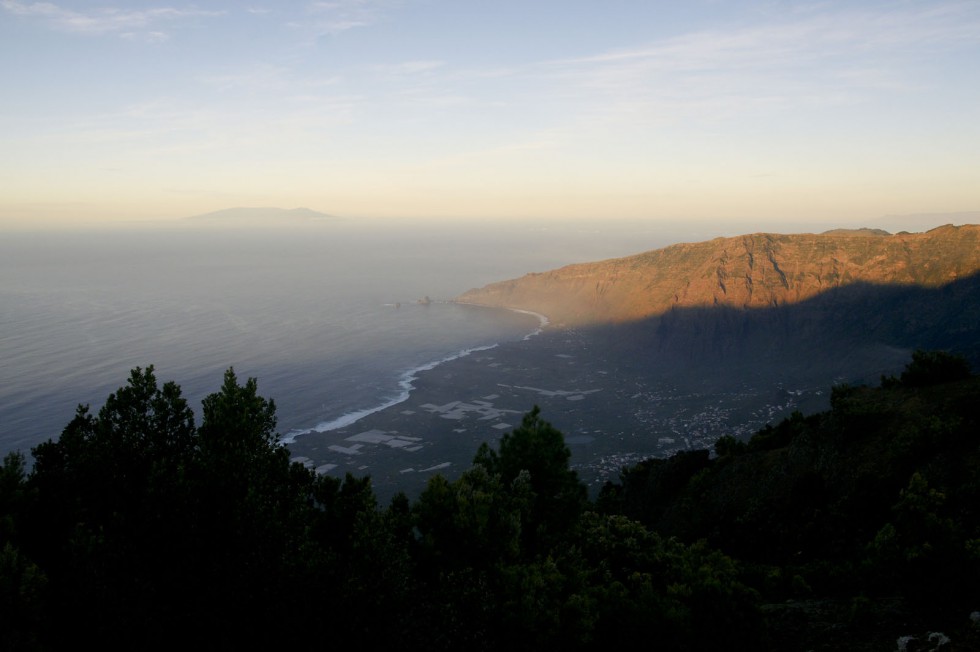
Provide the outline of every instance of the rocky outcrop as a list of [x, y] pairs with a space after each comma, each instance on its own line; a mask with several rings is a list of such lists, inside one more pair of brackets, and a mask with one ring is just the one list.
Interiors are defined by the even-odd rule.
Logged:
[[679, 308], [725, 307], [730, 309], [771, 308], [803, 302], [825, 292], [857, 283], [935, 288], [980, 272], [980, 225], [945, 226], [923, 233], [887, 235], [866, 230], [792, 235], [760, 233], [696, 243], [679, 244], [629, 257], [574, 265], [493, 284], [467, 292], [458, 298], [460, 302], [531, 310], [549, 316], [553, 323], [569, 325], [622, 323], [657, 316]]

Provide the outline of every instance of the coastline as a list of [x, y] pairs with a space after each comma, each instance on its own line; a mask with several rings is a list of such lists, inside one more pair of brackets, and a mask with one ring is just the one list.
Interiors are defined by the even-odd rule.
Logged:
[[540, 334], [549, 326], [550, 322], [549, 318], [547, 316], [537, 312], [514, 308], [504, 308], [510, 311], [522, 314], [526, 314], [537, 317], [539, 320], [539, 327], [534, 331], [524, 336], [522, 339], [526, 341], [535, 336]]
[[787, 387], [775, 382], [753, 387], [707, 387], [700, 375], [694, 380], [678, 380], [675, 366], [659, 363], [652, 354], [624, 356], [612, 353], [609, 342], [619, 331], [549, 326], [530, 336], [485, 347], [420, 367], [411, 374], [412, 389], [394, 401], [329, 429], [311, 430], [288, 445], [291, 458], [322, 474], [370, 476], [375, 493], [383, 503], [399, 492], [415, 498], [433, 475], [440, 474], [452, 481], [469, 468], [481, 443], [493, 445], [519, 425], [524, 414], [537, 405], [543, 418], [561, 431], [570, 450], [572, 467], [594, 495], [606, 480], [617, 480], [622, 469], [649, 457], [665, 457], [677, 451], [711, 447], [722, 434], [746, 437], [798, 409], [824, 402], [826, 387]]
[[341, 476], [349, 472], [356, 476], [370, 475], [378, 497], [387, 498], [400, 490], [410, 494], [417, 494], [436, 471], [453, 478], [468, 467], [481, 442], [497, 440], [518, 425], [522, 417], [535, 403], [533, 393], [523, 385], [530, 370], [554, 359], [548, 337], [541, 337], [546, 318], [536, 314], [542, 326], [518, 340], [469, 349], [405, 372], [405, 392], [383, 405], [339, 418], [285, 441], [294, 459], [322, 473]]
[[502, 306], [498, 306], [453, 300], [455, 304], [484, 308], [501, 309], [520, 314], [524, 314], [536, 317], [539, 321], [539, 327], [534, 331], [524, 336], [523, 339], [526, 340], [541, 333], [550, 325], [550, 321], [549, 317], [541, 313], [529, 310]]
[[288, 444], [292, 458], [321, 473], [342, 477], [347, 473], [370, 476], [377, 495], [384, 501], [399, 491], [416, 496], [436, 472], [452, 480], [468, 468], [481, 443], [493, 443], [518, 426], [524, 414], [537, 405], [542, 408], [542, 417], [563, 432], [584, 477], [597, 490], [597, 483], [616, 475], [623, 466], [663, 452], [660, 441], [645, 441], [623, 402], [631, 403], [631, 396], [622, 396], [623, 390], [634, 391], [629, 383], [622, 383], [615, 369], [602, 369], [605, 362], [585, 332], [569, 329], [545, 328], [547, 317], [536, 315], [543, 326], [524, 338], [454, 356], [416, 371], [412, 390], [398, 400], [359, 416], [330, 429], [312, 430]]
[[371, 415], [396, 406], [408, 400], [420, 373], [431, 370], [438, 366], [469, 355], [476, 352], [493, 349], [500, 345], [496, 344], [473, 347], [465, 349], [441, 359], [423, 364], [401, 373], [398, 383], [401, 390], [397, 396], [386, 400], [381, 404], [371, 407], [346, 413], [330, 421], [322, 422], [309, 429], [294, 429], [280, 439], [280, 443], [289, 445], [296, 442], [297, 438], [314, 433], [323, 433], [352, 426], [361, 420]]
[[[396, 396], [385, 399], [377, 405], [349, 412], [331, 420], [322, 422], [310, 428], [301, 429], [295, 428], [280, 437], [280, 443], [288, 446], [296, 443], [298, 438], [316, 433], [324, 433], [353, 426], [364, 418], [394, 407], [407, 401], [416, 388], [415, 384], [420, 374], [433, 369], [439, 366], [481, 351], [491, 350], [500, 346], [500, 342], [492, 344], [470, 347], [448, 355], [440, 359], [424, 363], [400, 373], [398, 383], [400, 390]], [[511, 308], [504, 308], [473, 303], [452, 301], [460, 305], [508, 311], [537, 317], [539, 323], [538, 328], [524, 335], [521, 340], [526, 341], [542, 333], [550, 323], [547, 316], [533, 311]]]

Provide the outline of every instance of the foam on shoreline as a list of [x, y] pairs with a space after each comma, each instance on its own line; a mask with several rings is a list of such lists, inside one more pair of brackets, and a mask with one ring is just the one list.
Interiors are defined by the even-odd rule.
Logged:
[[322, 433], [347, 427], [368, 416], [399, 404], [406, 401], [409, 397], [419, 373], [433, 369], [440, 365], [469, 355], [475, 352], [493, 349], [499, 344], [493, 344], [465, 349], [438, 360], [423, 364], [402, 373], [398, 383], [401, 390], [396, 396], [379, 405], [361, 410], [350, 412], [330, 421], [322, 422], [310, 429], [294, 430], [289, 433], [279, 441], [284, 444], [293, 443], [297, 437], [315, 432]]
[[[311, 428], [305, 429], [295, 429], [280, 438], [280, 443], [286, 445], [294, 443], [298, 437], [316, 432], [323, 433], [347, 427], [366, 417], [404, 402], [408, 399], [419, 374], [433, 369], [442, 364], [450, 362], [477, 352], [496, 348], [500, 343], [489, 344], [464, 349], [440, 359], [423, 364], [403, 372], [400, 376], [398, 383], [400, 390], [398, 394], [375, 406], [346, 413], [336, 419], [322, 422]], [[539, 321], [539, 327], [521, 339], [525, 341], [541, 333], [550, 322], [546, 316], [532, 311], [507, 308], [511, 311], [536, 317]]]
[[[524, 336], [521, 340], [525, 341], [539, 334], [551, 323], [547, 316], [537, 312], [523, 309], [504, 307], [503, 309], [516, 313], [530, 315], [536, 317], [539, 321], [539, 327], [532, 332]], [[456, 301], [461, 305], [466, 305], [483, 308], [493, 308], [497, 306], [489, 306], [481, 304]]]
[[539, 321], [539, 327], [532, 332], [524, 336], [521, 340], [526, 341], [535, 336], [538, 335], [549, 325], [550, 321], [546, 315], [532, 311], [513, 308], [509, 308], [507, 309], [517, 313], [526, 314], [536, 317]]

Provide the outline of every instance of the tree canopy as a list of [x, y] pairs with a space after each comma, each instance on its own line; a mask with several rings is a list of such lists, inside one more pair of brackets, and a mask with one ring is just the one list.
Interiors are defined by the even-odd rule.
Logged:
[[436, 474], [414, 502], [401, 495], [379, 506], [368, 478], [321, 476], [291, 461], [276, 432], [276, 404], [259, 395], [257, 381], [226, 372], [220, 389], [204, 399], [200, 426], [175, 383], [158, 384], [153, 367], [138, 368], [95, 414], [82, 405], [60, 436], [35, 447], [31, 467], [22, 453], [10, 453], [0, 466], [0, 648], [42, 650], [84, 646], [151, 649], [193, 644], [221, 649], [244, 646], [368, 645], [417, 649], [604, 649], [647, 641], [662, 649], [879, 649], [905, 632], [891, 627], [934, 624], [951, 627], [965, 644], [980, 643], [980, 634], [956, 622], [980, 602], [980, 444], [976, 410], [980, 381], [941, 357], [916, 356], [901, 381], [835, 390], [832, 411], [810, 416], [797, 415], [762, 430], [746, 443], [725, 437], [710, 451], [688, 451], [628, 468], [592, 502], [572, 467], [564, 436], [532, 409], [513, 432], [477, 450], [471, 467], [452, 480]]

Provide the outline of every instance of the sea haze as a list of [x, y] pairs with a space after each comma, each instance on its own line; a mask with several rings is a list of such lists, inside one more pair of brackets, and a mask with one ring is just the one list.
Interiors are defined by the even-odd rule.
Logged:
[[[240, 378], [257, 377], [261, 394], [276, 400], [282, 435], [342, 423], [403, 396], [412, 371], [471, 350], [521, 338], [538, 327], [537, 319], [529, 315], [444, 302], [472, 287], [570, 263], [619, 256], [659, 247], [684, 238], [681, 234], [634, 224], [578, 225], [479, 224], [462, 227], [445, 225], [353, 224], [344, 222], [289, 228], [240, 229], [159, 226], [79, 233], [10, 233], [0, 241], [0, 451], [23, 450], [59, 434], [81, 402], [97, 410], [109, 393], [124, 384], [131, 368], [154, 364], [159, 381], [176, 380], [195, 411], [206, 394], [219, 388], [224, 370], [233, 366]], [[426, 295], [433, 300], [428, 306], [416, 301]]]

